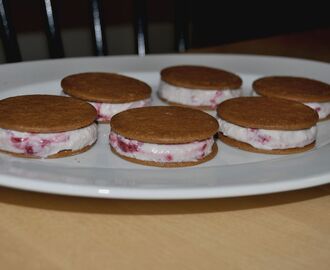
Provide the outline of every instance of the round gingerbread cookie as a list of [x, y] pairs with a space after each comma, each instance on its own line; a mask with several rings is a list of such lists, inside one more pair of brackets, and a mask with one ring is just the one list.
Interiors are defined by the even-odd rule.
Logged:
[[111, 121], [110, 145], [114, 153], [123, 158], [133, 162], [151, 166], [168, 167], [178, 167], [195, 165], [209, 160], [215, 156], [217, 152], [217, 147], [213, 137], [218, 132], [218, 124], [215, 118], [199, 110], [173, 106], [155, 106], [151, 107], [131, 109], [120, 113], [114, 116]]
[[319, 120], [329, 118], [330, 114], [330, 85], [324, 82], [312, 79], [300, 77], [284, 76], [271, 76], [267, 77], [260, 78], [253, 82], [252, 86], [255, 93], [262, 96], [280, 98], [301, 102], [315, 110], [319, 115]]
[[183, 105], [198, 108], [215, 109], [218, 104], [225, 100], [242, 95], [241, 87], [242, 83], [241, 78], [237, 75], [228, 71], [211, 67], [187, 65], [183, 65], [181, 66], [173, 66], [161, 70], [161, 80], [158, 94], [161, 99], [171, 104]]
[[88, 72], [84, 73], [72, 74], [62, 79], [61, 84], [64, 93], [72, 97], [87, 101], [94, 106], [98, 113], [98, 122], [109, 122], [112, 116], [119, 112], [123, 111], [130, 108], [142, 107], [150, 105], [151, 99], [151, 87], [142, 81], [123, 75], [113, 73], [99, 72]]
[[0, 101], [0, 151], [17, 156], [37, 158], [47, 158], [67, 156], [83, 152], [91, 147], [95, 142], [97, 138], [97, 128], [95, 123], [96, 115], [96, 110], [89, 103], [68, 97], [49, 95], [26, 95], [7, 98]]
[[241, 97], [226, 101], [219, 105], [217, 109], [218, 119], [220, 127], [220, 140], [232, 146], [249, 151], [273, 154], [285, 154], [301, 152], [312, 148], [315, 144], [317, 129], [316, 124], [318, 120], [318, 115], [314, 110], [298, 102], [275, 98], [259, 97]]

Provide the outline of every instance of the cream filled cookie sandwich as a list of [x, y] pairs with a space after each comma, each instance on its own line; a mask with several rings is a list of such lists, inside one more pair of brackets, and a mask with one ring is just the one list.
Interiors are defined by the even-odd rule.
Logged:
[[98, 122], [109, 122], [112, 116], [120, 112], [131, 108], [135, 108], [149, 106], [151, 102], [151, 88], [145, 83], [139, 80], [126, 76], [113, 73], [97, 72], [88, 72], [86, 73], [80, 73], [67, 76], [61, 82], [61, 84], [64, 94], [68, 95], [72, 97], [86, 101], [93, 105], [97, 111], [98, 116], [97, 118]]
[[242, 86], [242, 81], [240, 77], [230, 72], [214, 68], [202, 66], [194, 66], [185, 65], [181, 66], [174, 66], [166, 68], [161, 71], [161, 79], [158, 94], [163, 101], [176, 105], [181, 105], [212, 110], [216, 109], [216, 106], [225, 100], [232, 98], [237, 97], [242, 95], [241, 84]]
[[151, 107], [132, 109], [120, 113], [114, 116], [110, 122], [111, 130], [109, 138], [112, 151], [120, 157], [129, 161], [145, 165], [163, 167], [179, 167], [196, 165], [207, 161], [213, 158], [217, 152], [217, 146], [213, 137], [218, 132], [218, 125], [217, 120], [208, 114], [198, 110], [187, 108], [172, 106], [157, 106]]
[[222, 102], [217, 109], [218, 119], [220, 128], [219, 136], [220, 140], [229, 145], [244, 150], [253, 152], [273, 154], [288, 154], [306, 151], [314, 147], [317, 133], [317, 129], [316, 124], [318, 120], [318, 115], [314, 110], [298, 102], [275, 98], [259, 97], [241, 97]]
[[280, 98], [301, 102], [315, 110], [318, 114], [320, 120], [330, 119], [330, 85], [326, 83], [319, 81], [311, 79], [299, 77], [283, 76], [272, 76], [268, 77], [264, 77], [254, 81], [253, 85], [253, 89], [257, 95]]
[[94, 122], [96, 118], [96, 110], [88, 103], [68, 97], [48, 95], [26, 95], [7, 98], [0, 101], [0, 151], [14, 156], [30, 158], [51, 158], [64, 157], [81, 153], [89, 149], [97, 141], [97, 126]]

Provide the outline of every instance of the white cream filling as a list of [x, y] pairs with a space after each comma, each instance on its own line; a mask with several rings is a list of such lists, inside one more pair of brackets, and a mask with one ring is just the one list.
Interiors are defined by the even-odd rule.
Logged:
[[222, 119], [218, 118], [220, 128], [220, 132], [221, 132], [226, 136], [239, 141], [247, 143], [258, 149], [270, 150], [275, 149], [285, 149], [292, 148], [303, 147], [315, 141], [317, 133], [317, 128], [314, 126], [308, 129], [294, 131], [278, 130], [270, 130], [251, 128], [245, 128], [228, 122]]
[[21, 132], [10, 130], [0, 128], [0, 149], [6, 151], [14, 153], [25, 154], [44, 158], [64, 150], [69, 150], [76, 151], [93, 144], [97, 138], [97, 125], [94, 123], [86, 127], [79, 129], [70, 131], [55, 133], [35, 133]]
[[115, 150], [119, 154], [124, 156], [140, 160], [148, 161], [161, 162], [161, 163], [168, 162], [182, 162], [197, 161], [203, 158], [208, 155], [212, 152], [212, 148], [214, 141], [213, 137], [205, 140], [182, 144], [158, 144], [146, 143], [126, 138], [112, 131], [111, 132], [109, 138], [110, 144]]
[[208, 106], [214, 108], [219, 104], [224, 101], [231, 98], [238, 97], [242, 95], [242, 89], [232, 90], [227, 89], [223, 90], [210, 90], [192, 89], [174, 86], [167, 83], [161, 80], [159, 88], [159, 93], [160, 97], [170, 102], [187, 105], [194, 106]]
[[[319, 119], [323, 119], [330, 115], [330, 102], [308, 102], [303, 104], [313, 109], [318, 113]], [[259, 94], [254, 91], [252, 93], [253, 96], [260, 96]]]
[[319, 119], [323, 119], [330, 115], [330, 102], [322, 102], [318, 103], [314, 102], [313, 103], [309, 102], [310, 103], [303, 103], [307, 106], [313, 109], [318, 113]]
[[146, 99], [132, 102], [124, 103], [116, 103], [118, 104], [112, 103], [107, 103], [89, 102], [97, 111], [97, 120], [100, 121], [110, 121], [113, 116], [118, 113], [129, 109], [150, 106], [151, 102], [150, 98]]
[[[113, 116], [118, 113], [129, 109], [150, 106], [151, 104], [151, 98], [147, 98], [149, 99], [140, 100], [132, 102], [122, 103], [106, 103], [98, 102], [86, 101], [90, 104], [96, 109], [97, 113], [97, 121], [106, 122], [110, 121]], [[61, 95], [71, 97], [70, 95], [67, 95], [63, 90]]]

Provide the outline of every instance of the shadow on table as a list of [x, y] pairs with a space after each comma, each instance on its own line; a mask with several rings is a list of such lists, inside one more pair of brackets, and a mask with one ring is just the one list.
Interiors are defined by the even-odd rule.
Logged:
[[104, 199], [86, 198], [56, 195], [46, 194], [17, 190], [6, 188], [0, 188], [0, 203], [9, 204], [25, 207], [35, 208], [58, 211], [103, 214], [130, 215], [145, 215], [186, 214], [214, 212], [243, 210], [253, 208], [271, 207], [273, 206], [300, 202], [330, 195], [330, 184], [323, 186], [295, 191], [285, 192], [274, 194], [265, 195], [230, 198], [195, 200], [149, 201], [145, 200], [124, 200]]

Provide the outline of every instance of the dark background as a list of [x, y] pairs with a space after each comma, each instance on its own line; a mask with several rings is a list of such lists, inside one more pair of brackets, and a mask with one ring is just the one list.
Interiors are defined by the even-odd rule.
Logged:
[[[194, 47], [207, 46], [211, 45], [228, 43], [243, 40], [271, 36], [288, 33], [305, 31], [313, 29], [326, 28], [330, 25], [330, 16], [329, 9], [325, 5], [310, 1], [301, 1], [292, 6], [288, 4], [293, 2], [288, 1], [284, 4], [279, 1], [264, 1], [254, 7], [250, 5], [251, 1], [195, 1], [192, 7], [192, 18], [194, 33], [192, 38]], [[249, 3], [244, 5], [245, 2]], [[203, 4], [197, 4], [198, 2]]]
[[[253, 6], [242, 1], [213, 1], [185, 1], [190, 15], [190, 48], [218, 45], [261, 37], [266, 37], [280, 34], [305, 31], [312, 29], [328, 28], [330, 24], [329, 9], [324, 4], [308, 1], [301, 1], [294, 5], [289, 5], [274, 1], [265, 1], [257, 6]], [[42, 31], [43, 27], [39, 0], [11, 0], [10, 4], [13, 20], [17, 33], [38, 31]], [[55, 0], [54, 3], [58, 11], [58, 20], [61, 28], [66, 29], [80, 27], [88, 27], [88, 0]], [[133, 17], [132, 0], [115, 1], [109, 0], [103, 0], [102, 4], [104, 12], [105, 26], [128, 24], [132, 23]], [[174, 0], [165, 0], [155, 1], [149, 0], [147, 4], [148, 19], [150, 24], [159, 22], [174, 23]], [[163, 37], [160, 32], [159, 38]]]

